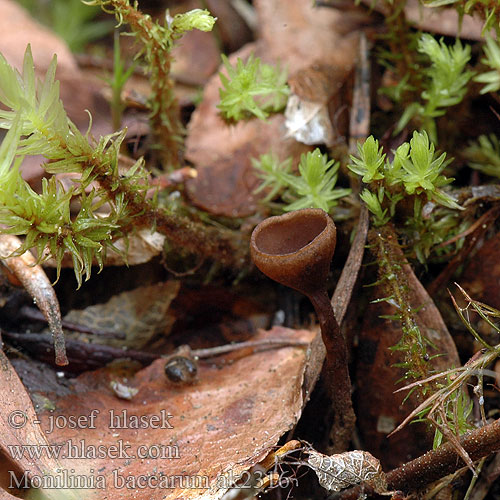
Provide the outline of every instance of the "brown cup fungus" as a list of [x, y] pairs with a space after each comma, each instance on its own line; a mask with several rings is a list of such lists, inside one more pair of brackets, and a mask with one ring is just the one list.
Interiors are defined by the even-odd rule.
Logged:
[[[328, 274], [336, 243], [336, 229], [332, 220], [324, 210], [312, 208], [308, 208], [269, 218], [261, 222], [253, 231], [250, 244], [252, 259], [258, 268], [271, 279], [299, 291], [308, 297], [313, 305], [320, 323], [322, 336], [326, 349], [325, 375], [336, 416], [340, 420], [338, 433], [342, 433], [342, 427], [349, 435], [354, 421], [351, 398], [351, 387], [347, 362], [348, 358], [346, 343], [335, 317], [327, 292], [326, 285]], [[349, 440], [350, 435], [342, 437], [344, 442]]]

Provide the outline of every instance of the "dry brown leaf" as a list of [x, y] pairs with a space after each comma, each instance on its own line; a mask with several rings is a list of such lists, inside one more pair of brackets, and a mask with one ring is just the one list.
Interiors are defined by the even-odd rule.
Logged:
[[259, 33], [268, 61], [279, 61], [287, 67], [290, 75], [306, 68], [315, 61], [347, 71], [353, 66], [357, 56], [358, 34], [356, 30], [359, 26], [359, 19], [342, 10], [323, 7], [315, 7], [313, 2], [305, 2], [301, 0], [289, 0], [285, 2], [278, 0], [256, 0], [255, 5], [259, 20]]
[[[270, 57], [280, 61], [289, 68], [291, 93], [285, 114], [286, 118], [287, 135], [305, 144], [326, 144], [330, 146], [339, 140], [339, 136], [345, 135], [345, 124], [332, 122], [330, 115], [334, 115], [334, 122], [338, 122], [338, 115], [347, 102], [344, 96], [339, 92], [345, 82], [357, 56], [357, 22], [351, 21], [349, 12], [328, 8], [316, 7], [306, 2], [256, 2], [256, 8], [262, 22], [261, 33]], [[347, 117], [347, 107], [342, 117]]]
[[[104, 369], [84, 374], [75, 381], [75, 394], [55, 400], [56, 411], [40, 414], [41, 428], [52, 445], [62, 445], [61, 456], [68, 452], [71, 444], [74, 457], [84, 451], [85, 459], [60, 456], [60, 461], [67, 477], [80, 475], [94, 480], [94, 489], [87, 490], [88, 498], [139, 499], [154, 499], [197, 498], [220, 499], [240, 474], [264, 458], [283, 433], [295, 425], [303, 407], [302, 387], [308, 356], [305, 348], [285, 347], [256, 353], [223, 365], [201, 363], [198, 384], [180, 387], [169, 384], [164, 375], [165, 360], [159, 359], [127, 381], [127, 385], [138, 389], [138, 394], [130, 401], [119, 400], [114, 394], [109, 384], [113, 379], [113, 371]], [[257, 338], [285, 338], [312, 341], [316, 333], [305, 331], [296, 331], [278, 327], [270, 331], [260, 333]], [[177, 480], [177, 487], [172, 489], [160, 488], [157, 482], [162, 476], [173, 485]], [[130, 455], [150, 453], [150, 458], [126, 458], [125, 453], [118, 457], [119, 448]], [[134, 416], [145, 416], [143, 429], [134, 428]], [[206, 481], [207, 488], [189, 488], [189, 481]], [[118, 488], [127, 477], [136, 483], [134, 488]], [[119, 417], [129, 428], [111, 428], [110, 423], [118, 423]], [[23, 463], [22, 468], [38, 471], [35, 466]], [[158, 452], [164, 453], [164, 458], [152, 458]], [[15, 399], [11, 405], [13, 410], [18, 408]], [[99, 449], [103, 456], [92, 457]], [[19, 442], [31, 442], [23, 437]], [[29, 404], [23, 401], [23, 410]]]
[[[395, 368], [393, 364], [403, 362], [405, 353], [389, 350], [401, 339], [401, 326], [399, 322], [381, 318], [380, 315], [395, 315], [395, 309], [386, 303], [369, 304], [365, 313], [362, 330], [360, 334], [356, 380], [358, 381], [357, 414], [359, 427], [362, 431], [362, 437], [368, 450], [380, 459], [385, 467], [397, 467], [411, 456], [416, 456], [428, 450], [432, 440], [424, 425], [416, 424], [404, 428], [389, 438], [386, 436], [399, 425], [413, 408], [422, 402], [412, 395], [403, 406], [404, 393], [393, 393], [399, 387], [397, 383], [404, 374], [404, 370]], [[417, 322], [423, 336], [427, 337], [437, 348], [431, 352], [443, 354], [428, 361], [429, 367], [438, 372], [460, 364], [456, 347], [437, 308], [409, 265], [402, 266], [411, 304], [417, 311]], [[378, 286], [374, 288], [373, 299], [378, 299], [387, 295], [387, 291]]]
[[[252, 164], [252, 158], [257, 158], [262, 154], [272, 151], [282, 160], [285, 158], [282, 145], [287, 142], [284, 138], [283, 116], [277, 116], [269, 119], [267, 123], [256, 124], [246, 128], [248, 142], [228, 155], [219, 158], [211, 164], [198, 165], [198, 174], [196, 178], [190, 179], [186, 182], [189, 196], [192, 202], [201, 208], [213, 214], [234, 217], [246, 217], [255, 212], [259, 196], [254, 194], [259, 182]], [[305, 151], [301, 147], [296, 148], [296, 162], [300, 156], [299, 150]], [[261, 139], [259, 130], [266, 130], [266, 138]], [[284, 142], [280, 146], [273, 139], [280, 139]]]
[[[464, 15], [460, 28], [458, 12], [453, 8], [445, 8], [447, 7], [436, 8], [425, 6], [418, 0], [408, 0], [405, 4], [405, 14], [408, 21], [412, 23], [420, 30], [448, 36], [459, 37], [474, 40], [481, 40], [484, 21], [475, 16]], [[389, 15], [389, 10], [384, 2], [378, 1], [374, 3], [373, 0], [362, 0], [363, 3], [373, 9], [386, 15]]]
[[[188, 193], [192, 202], [211, 213], [233, 217], [247, 216], [255, 211], [257, 198], [252, 194], [258, 183], [250, 158], [257, 158], [262, 154], [273, 151], [281, 161], [292, 155], [296, 164], [301, 154], [310, 149], [285, 137], [284, 117], [280, 115], [271, 116], [267, 121], [255, 119], [239, 122], [233, 125], [227, 124], [220, 116], [218, 110], [220, 80], [218, 74], [209, 81], [204, 90], [203, 101], [193, 114], [188, 130], [186, 145], [186, 158], [197, 167], [198, 176], [187, 181]], [[258, 47], [250, 43], [229, 58], [233, 65], [239, 56], [244, 60]]]
[[409, 21], [413, 23], [419, 30], [426, 31], [448, 36], [457, 37], [474, 40], [481, 40], [484, 21], [478, 17], [465, 15], [463, 18], [460, 29], [458, 12], [452, 8], [437, 8], [425, 7], [417, 0], [410, 0], [405, 7], [405, 13]]
[[[0, 460], [1, 470], [7, 477], [12, 485], [18, 482], [12, 478], [22, 479], [25, 472], [37, 476], [56, 474], [62, 464], [49, 454], [41, 453], [38, 460], [34, 460], [27, 455], [19, 457], [17, 453], [24, 446], [42, 450], [50, 445], [47, 438], [43, 432], [38, 418], [32, 405], [31, 400], [17, 374], [4, 353], [0, 350], [0, 388], [2, 388], [2, 400], [0, 404], [0, 449], [3, 455]], [[64, 498], [69, 500], [79, 498], [76, 494], [63, 487], [56, 492], [44, 491], [45, 498], [49, 499]], [[13, 498], [0, 489], [3, 494], [0, 498]]]
[[204, 85], [208, 79], [217, 69], [220, 63], [220, 55], [214, 35], [209, 32], [203, 32], [198, 30], [194, 30], [184, 34], [178, 44], [175, 45], [172, 51], [173, 62], [172, 67], [172, 76], [179, 82], [186, 84], [198, 86]]
[[[193, 114], [188, 130], [186, 145], [186, 158], [198, 168], [198, 177], [189, 181], [187, 185], [190, 198], [193, 203], [212, 213], [234, 217], [247, 216], [255, 211], [257, 200], [252, 193], [258, 183], [249, 159], [271, 151], [282, 161], [290, 156], [296, 165], [301, 154], [311, 149], [287, 137], [283, 115], [277, 115], [265, 121], [253, 119], [228, 126], [219, 115], [218, 110], [220, 79], [216, 74], [205, 87], [202, 102]], [[335, 66], [344, 81], [346, 72], [350, 69], [356, 56], [357, 34], [344, 35], [348, 30], [349, 21], [336, 10], [321, 8], [315, 9], [310, 2], [295, 0], [286, 1], [267, 0], [256, 2], [256, 10], [259, 18], [260, 38], [255, 44], [248, 44], [228, 58], [234, 65], [238, 57], [244, 60], [253, 52], [265, 62], [270, 63], [278, 62], [292, 74], [308, 66], [313, 61], [321, 60], [322, 64]], [[333, 78], [330, 84], [334, 89], [338, 82]]]
[[176, 281], [168, 281], [166, 282], [148, 286], [144, 286], [115, 295], [107, 302], [103, 304], [92, 305], [82, 310], [72, 310], [63, 318], [67, 321], [99, 330], [121, 333], [125, 334], [125, 339], [116, 339], [92, 336], [93, 342], [132, 349], [141, 349], [156, 335], [168, 335], [176, 317], [169, 310], [169, 306], [178, 293], [180, 282]]
[[[4, 489], [0, 488], [0, 500], [14, 500], [18, 498], [18, 497], [12, 495], [6, 492]], [[7, 488], [7, 485], [6, 486]]]
[[33, 56], [37, 66], [36, 71], [40, 76], [44, 75], [52, 60], [54, 53], [58, 54], [58, 70], [64, 73], [79, 70], [72, 54], [64, 41], [34, 19], [29, 14], [18, 2], [11, 0], [0, 0], [0, 7], [3, 15], [0, 20], [0, 25], [2, 36], [0, 40], [0, 50], [9, 63], [19, 70], [22, 70], [23, 57], [27, 45], [31, 42]]
[[[212, 77], [204, 88], [203, 99], [193, 114], [188, 127], [188, 136], [186, 142], [186, 158], [197, 166], [203, 166], [213, 163], [220, 158], [226, 156], [245, 144], [247, 135], [251, 137], [257, 133], [252, 129], [250, 133], [245, 130], [255, 122], [240, 122], [233, 126], [228, 126], [220, 116], [216, 106], [219, 101], [219, 94], [220, 80], [218, 74]], [[248, 44], [240, 51], [229, 59], [234, 65], [237, 57], [244, 59], [257, 49], [254, 44]], [[259, 121], [259, 126], [265, 122]]]
[[374, 486], [375, 490], [379, 493], [383, 493], [387, 491], [387, 485], [384, 472], [381, 467], [379, 460], [366, 451], [356, 450], [329, 456], [320, 453], [312, 449], [307, 451], [308, 456], [307, 463], [315, 472], [322, 487], [331, 491], [338, 491], [360, 483], [365, 481]]

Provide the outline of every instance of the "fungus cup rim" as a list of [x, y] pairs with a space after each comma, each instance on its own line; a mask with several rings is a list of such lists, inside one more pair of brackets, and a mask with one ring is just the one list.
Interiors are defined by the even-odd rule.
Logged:
[[[255, 228], [251, 238], [251, 252], [252, 258], [257, 267], [267, 276], [275, 281], [294, 289], [308, 296], [324, 290], [329, 269], [336, 245], [336, 230], [334, 222], [324, 210], [316, 208], [310, 208], [292, 212], [279, 216], [271, 217], [263, 221]], [[264, 241], [259, 241], [259, 237], [264, 234]]]
[[[262, 221], [253, 231], [251, 237], [251, 251], [261, 255], [275, 258], [284, 257], [295, 255], [312, 246], [321, 236], [326, 231], [330, 228], [334, 231], [334, 236], [336, 236], [336, 228], [330, 216], [323, 210], [319, 208], [308, 208], [290, 212], [284, 214], [270, 217]], [[323, 227], [315, 235], [312, 239], [290, 251], [275, 252], [263, 250], [261, 245], [258, 244], [258, 238], [262, 235], [264, 231], [270, 231], [286, 223], [293, 228], [292, 221], [300, 216], [307, 216], [312, 220], [315, 218], [324, 223]]]

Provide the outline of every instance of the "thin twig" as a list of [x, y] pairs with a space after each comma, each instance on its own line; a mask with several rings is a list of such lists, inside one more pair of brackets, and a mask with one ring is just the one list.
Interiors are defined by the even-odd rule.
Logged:
[[0, 234], [0, 258], [7, 267], [18, 279], [33, 298], [38, 307], [45, 317], [52, 334], [55, 353], [56, 364], [62, 366], [67, 365], [68, 361], [65, 349], [65, 339], [62, 329], [60, 308], [58, 300], [54, 290], [50, 282], [43, 269], [32, 254], [28, 251], [21, 255], [16, 257], [10, 257], [10, 254], [14, 252], [21, 246], [21, 242], [17, 236], [9, 234]]
[[203, 358], [210, 358], [218, 356], [241, 349], [250, 348], [271, 348], [300, 346], [299, 347], [309, 346], [311, 342], [291, 339], [290, 340], [284, 339], [261, 339], [263, 340], [247, 341], [202, 349], [196, 349], [191, 351], [191, 354], [195, 357], [202, 359]]
[[331, 300], [331, 304], [334, 309], [335, 316], [339, 324], [341, 325], [350, 302], [353, 290], [356, 282], [363, 258], [369, 224], [369, 216], [366, 206], [362, 206], [355, 238], [351, 247], [345, 264]]
[[[125, 339], [126, 337], [125, 333], [99, 329], [85, 325], [68, 321], [62, 318], [61, 324], [64, 329], [86, 334], [95, 335], [104, 338]], [[27, 306], [22, 306], [20, 310], [20, 314], [29, 319], [43, 322], [47, 322], [47, 320], [43, 314], [37, 309]]]
[[436, 249], [442, 248], [449, 245], [454, 243], [460, 239], [465, 237], [472, 233], [480, 226], [484, 223], [489, 220], [492, 214], [498, 211], [498, 207], [494, 207], [485, 213], [470, 226], [466, 230], [439, 244]]
[[[458, 455], [452, 443], [446, 443], [440, 447], [425, 454], [387, 473], [388, 490], [398, 490], [408, 493], [417, 491], [437, 480], [457, 470], [465, 465], [463, 461]], [[460, 444], [474, 462], [492, 453], [500, 450], [500, 418], [479, 429], [470, 432], [460, 438]], [[345, 490], [337, 496], [337, 500], [357, 500], [362, 492], [368, 495], [374, 495], [373, 489], [365, 485], [365, 487], [359, 486]]]
[[[124, 358], [131, 359], [145, 365], [149, 364], [160, 358], [175, 355], [176, 351], [166, 354], [152, 353], [136, 350], [131, 350], [95, 343], [89, 343], [73, 339], [66, 339], [66, 351], [71, 362], [70, 371], [79, 371], [83, 368], [87, 369], [95, 369], [117, 359]], [[292, 339], [260, 339], [262, 340], [248, 341], [202, 349], [197, 349], [190, 351], [193, 357], [203, 359], [210, 358], [245, 348], [251, 348], [255, 350], [272, 349], [283, 347], [308, 347], [310, 342]], [[3, 331], [3, 336], [17, 345], [22, 345], [26, 350], [35, 354], [46, 360], [51, 360], [53, 349], [50, 335], [37, 333], [18, 333]]]

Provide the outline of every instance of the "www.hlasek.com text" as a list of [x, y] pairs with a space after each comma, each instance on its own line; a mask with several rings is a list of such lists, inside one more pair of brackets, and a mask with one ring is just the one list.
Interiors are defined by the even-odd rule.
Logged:
[[63, 443], [40, 445], [8, 445], [7, 448], [12, 459], [18, 461], [24, 459], [35, 460], [39, 460], [43, 458], [56, 459], [124, 459], [128, 460], [135, 459], [151, 459], [166, 460], [181, 459], [181, 454], [179, 446], [175, 444], [149, 444], [139, 445], [134, 447], [120, 439], [117, 440], [115, 444], [101, 445], [87, 444], [84, 439], [78, 440], [70, 439]]

